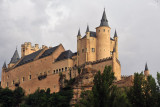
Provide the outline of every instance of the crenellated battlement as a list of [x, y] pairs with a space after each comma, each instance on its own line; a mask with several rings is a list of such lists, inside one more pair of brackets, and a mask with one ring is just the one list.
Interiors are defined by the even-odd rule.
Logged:
[[25, 43], [21, 45], [21, 57], [23, 57], [37, 51], [46, 47], [48, 46], [42, 45], [42, 48], [39, 47], [39, 44], [34, 44], [36, 45], [32, 46], [31, 42], [25, 42]]

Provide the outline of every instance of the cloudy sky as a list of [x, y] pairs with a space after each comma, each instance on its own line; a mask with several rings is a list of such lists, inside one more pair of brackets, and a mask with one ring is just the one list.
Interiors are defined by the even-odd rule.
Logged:
[[66, 50], [69, 49], [75, 52], [76, 50], [76, 36], [79, 28], [81, 29], [81, 33], [83, 36], [86, 29], [87, 24], [89, 24], [90, 30], [95, 31], [95, 28], [99, 26], [103, 11], [105, 6], [107, 16], [111, 30], [111, 37], [113, 37], [114, 31], [116, 29], [118, 34], [119, 40], [119, 60], [121, 61], [122, 71], [122, 75], [129, 75], [135, 72], [141, 72], [144, 68], [146, 61], [148, 64], [149, 70], [154, 77], [156, 76], [156, 72], [160, 72], [160, 0], [0, 0], [0, 64], [1, 68], [5, 60], [8, 64], [17, 46], [20, 55], [21, 44], [25, 42], [32, 42], [33, 45], [37, 43], [40, 45], [54, 46], [62, 43]]

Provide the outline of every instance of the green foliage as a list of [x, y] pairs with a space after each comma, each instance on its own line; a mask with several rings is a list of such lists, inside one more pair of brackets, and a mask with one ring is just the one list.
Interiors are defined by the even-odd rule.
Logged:
[[24, 93], [25, 94], [23, 89], [20, 87], [17, 88], [13, 91], [7, 88], [3, 89], [0, 89], [0, 106], [3, 107], [15, 107], [19, 105], [22, 101], [24, 97]]
[[31, 107], [46, 107], [44, 106], [49, 107], [69, 107], [70, 101], [73, 96], [73, 92], [71, 88], [69, 87], [65, 87], [67, 88], [63, 88], [60, 92], [56, 93], [51, 93], [50, 95], [50, 89], [45, 90], [47, 91], [43, 90], [39, 90], [39, 89], [34, 93], [29, 95], [27, 99], [26, 100], [26, 105], [30, 106]]
[[102, 74], [100, 71], [95, 75], [93, 82], [94, 82], [94, 85], [91, 91], [86, 91], [82, 92], [81, 96], [81, 100], [80, 101], [78, 105], [77, 103], [77, 106], [84, 107], [126, 107], [130, 106], [130, 104], [127, 98], [127, 96], [125, 92], [119, 89], [115, 86], [113, 84], [115, 78], [113, 73], [112, 70], [111, 66], [106, 66]]

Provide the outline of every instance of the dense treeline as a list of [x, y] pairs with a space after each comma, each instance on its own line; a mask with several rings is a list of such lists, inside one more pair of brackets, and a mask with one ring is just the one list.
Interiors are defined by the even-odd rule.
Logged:
[[[106, 66], [102, 74], [100, 71], [95, 75], [94, 80], [94, 85], [92, 89], [92, 90], [83, 91], [81, 94], [81, 98], [80, 98], [78, 103], [74, 106], [81, 107], [160, 107], [160, 73], [157, 73], [157, 81], [150, 75], [147, 77], [144, 76], [143, 73], [135, 73], [134, 76], [134, 84], [132, 87], [118, 88], [117, 86], [113, 85], [114, 79], [115, 81], [114, 72], [113, 74], [112, 69], [110, 66]], [[56, 93], [50, 93], [50, 89], [44, 90], [40, 90], [38, 89], [35, 93], [25, 96], [25, 92], [24, 91], [21, 87], [18, 87], [13, 91], [7, 88], [4, 89], [0, 88], [0, 107], [69, 107], [70, 102], [73, 96], [73, 90], [69, 86], [75, 81], [70, 81], [68, 86], [64, 88], [62, 88], [60, 92]]]
[[73, 95], [73, 92], [71, 88], [69, 87], [63, 88], [60, 92], [56, 93], [50, 93], [50, 89], [44, 90], [39, 90], [39, 89], [34, 93], [27, 96], [26, 97], [24, 91], [20, 86], [13, 91], [7, 88], [3, 89], [1, 87], [0, 92], [0, 107], [69, 107], [70, 101]]
[[95, 75], [94, 80], [94, 85], [91, 91], [83, 91], [81, 95], [81, 98], [79, 102], [76, 106], [79, 107], [160, 107], [160, 73], [157, 73], [157, 85], [155, 79], [150, 75], [147, 77], [144, 76], [143, 73], [135, 73], [134, 76], [134, 84], [132, 87], [128, 88], [119, 88], [113, 85], [114, 79], [115, 79], [114, 74], [111, 70], [112, 70], [110, 66], [106, 66], [103, 73], [100, 73], [100, 71]]

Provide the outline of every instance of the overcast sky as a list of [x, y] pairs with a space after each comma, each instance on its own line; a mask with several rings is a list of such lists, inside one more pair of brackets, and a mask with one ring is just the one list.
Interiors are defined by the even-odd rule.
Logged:
[[99, 26], [103, 11], [105, 6], [107, 16], [111, 30], [111, 37], [113, 37], [116, 28], [118, 34], [119, 40], [119, 58], [121, 65], [122, 75], [130, 75], [136, 72], [141, 72], [144, 68], [147, 61], [150, 72], [155, 78], [156, 72], [160, 71], [160, 5], [159, 0], [0, 0], [0, 64], [1, 68], [5, 60], [8, 64], [17, 46], [20, 55], [21, 48], [21, 44], [25, 42], [32, 42], [33, 45], [37, 43], [41, 46], [41, 45], [54, 46], [62, 43], [66, 50], [70, 49], [74, 52], [76, 51], [77, 41], [76, 37], [79, 28], [81, 29], [81, 33], [83, 36], [86, 29], [87, 24], [89, 24], [90, 30], [95, 31], [95, 28]]

